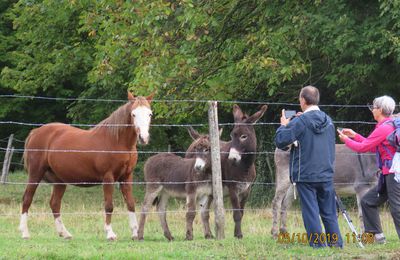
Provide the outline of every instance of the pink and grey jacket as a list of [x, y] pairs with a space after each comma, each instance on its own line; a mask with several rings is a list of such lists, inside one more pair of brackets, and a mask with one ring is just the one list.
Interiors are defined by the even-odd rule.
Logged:
[[362, 152], [360, 153], [369, 152], [374, 152], [374, 153], [378, 150], [380, 157], [382, 161], [382, 172], [384, 175], [389, 174], [390, 165], [389, 167], [383, 162], [387, 161], [391, 161], [396, 151], [395, 147], [389, 144], [386, 137], [395, 130], [393, 124], [388, 122], [392, 120], [392, 118], [387, 118], [376, 124], [374, 131], [366, 138], [359, 134], [355, 135], [354, 139], [346, 138], [345, 143], [349, 148], [356, 152]]

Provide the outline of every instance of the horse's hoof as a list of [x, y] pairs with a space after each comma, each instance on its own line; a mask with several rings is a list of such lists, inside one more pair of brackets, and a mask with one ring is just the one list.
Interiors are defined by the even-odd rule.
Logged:
[[117, 239], [117, 237], [115, 236], [110, 236], [112, 237], [108, 237], [107, 240], [110, 241], [116, 241]]
[[193, 239], [193, 237], [191, 235], [190, 237], [186, 237], [186, 239], [184, 240], [188, 241], [192, 241]]
[[167, 236], [168, 241], [173, 241], [174, 239], [174, 237], [173, 236], [169, 236], [168, 238]]
[[[135, 241], [135, 240], [139, 240], [138, 236], [132, 236], [131, 239]], [[142, 239], [143, 241], [143, 238]]]
[[30, 236], [28, 235], [22, 235], [22, 238], [25, 240], [29, 240], [30, 238]]

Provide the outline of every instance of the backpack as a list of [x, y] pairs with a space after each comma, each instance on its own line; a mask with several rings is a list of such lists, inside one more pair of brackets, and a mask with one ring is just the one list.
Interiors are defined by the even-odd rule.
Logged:
[[386, 138], [390, 144], [391, 145], [396, 148], [396, 152], [393, 158], [391, 167], [389, 171], [390, 173], [394, 173], [397, 175], [399, 174], [399, 176], [395, 177], [400, 177], [400, 122], [400, 117], [395, 117], [392, 122], [395, 128], [395, 130], [390, 134]]
[[396, 152], [400, 152], [400, 117], [396, 117], [392, 122], [395, 128], [395, 130], [390, 134], [386, 138], [391, 145], [396, 148]]

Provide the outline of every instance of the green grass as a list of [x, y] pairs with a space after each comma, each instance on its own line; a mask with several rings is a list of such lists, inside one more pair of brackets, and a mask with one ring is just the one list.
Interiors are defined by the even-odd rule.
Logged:
[[[296, 243], [286, 244], [280, 244], [271, 238], [270, 231], [272, 220], [272, 213], [269, 207], [259, 210], [254, 209], [246, 211], [243, 221], [243, 230], [244, 238], [240, 240], [233, 238], [233, 223], [231, 211], [226, 213], [225, 240], [207, 240], [203, 238], [200, 219], [197, 214], [194, 225], [194, 241], [185, 241], [185, 216], [183, 203], [172, 201], [171, 205], [168, 210], [175, 210], [180, 212], [167, 214], [169, 226], [176, 241], [168, 242], [164, 237], [156, 214], [150, 214], [145, 229], [145, 242], [131, 241], [126, 211], [119, 189], [115, 190], [114, 204], [115, 208], [112, 223], [114, 232], [118, 235], [118, 240], [114, 242], [106, 241], [103, 229], [103, 197], [101, 187], [85, 188], [68, 187], [67, 191], [64, 197], [62, 207], [64, 223], [73, 236], [73, 240], [65, 240], [57, 236], [52, 215], [39, 213], [50, 213], [48, 202], [51, 191], [51, 186], [43, 185], [38, 188], [30, 211], [29, 224], [31, 240], [23, 240], [18, 229], [21, 200], [25, 185], [0, 185], [0, 259], [145, 259], [289, 259], [315, 259], [323, 257], [333, 259], [388, 259], [400, 257], [398, 250], [400, 243], [394, 228], [392, 219], [388, 211], [382, 212], [382, 224], [388, 241], [387, 245], [367, 245], [365, 249], [359, 249], [355, 243], [346, 243], [343, 250], [326, 248], [315, 250], [306, 245]], [[291, 233], [304, 233], [300, 211], [295, 209], [289, 212], [288, 226]], [[136, 211], [140, 213], [140, 203], [143, 197], [143, 185], [134, 185], [134, 194], [138, 202]], [[25, 182], [27, 176], [21, 173], [10, 175], [9, 180], [15, 182]], [[340, 225], [343, 236], [351, 231], [341, 216]], [[358, 221], [352, 212], [353, 220], [358, 227]]]

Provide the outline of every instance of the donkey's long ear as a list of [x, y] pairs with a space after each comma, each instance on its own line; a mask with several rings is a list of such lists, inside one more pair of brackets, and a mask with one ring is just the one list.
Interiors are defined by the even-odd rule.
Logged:
[[155, 92], [152, 92], [148, 97], [147, 95], [146, 99], [150, 104], [152, 101], [153, 97], [155, 94]]
[[253, 124], [257, 122], [263, 115], [267, 109], [268, 107], [267, 105], [263, 105], [260, 110], [255, 113], [249, 117], [246, 121], [246, 122], [250, 123], [254, 123]]
[[134, 101], [135, 97], [129, 90], [127, 91], [128, 97], [129, 102], [130, 101]]
[[193, 140], [198, 140], [196, 139], [200, 138], [201, 135], [191, 126], [189, 126], [188, 129], [189, 134]]
[[235, 104], [233, 107], [233, 110], [234, 122], [241, 122], [243, 120], [244, 116], [243, 112], [242, 111], [239, 106]]

